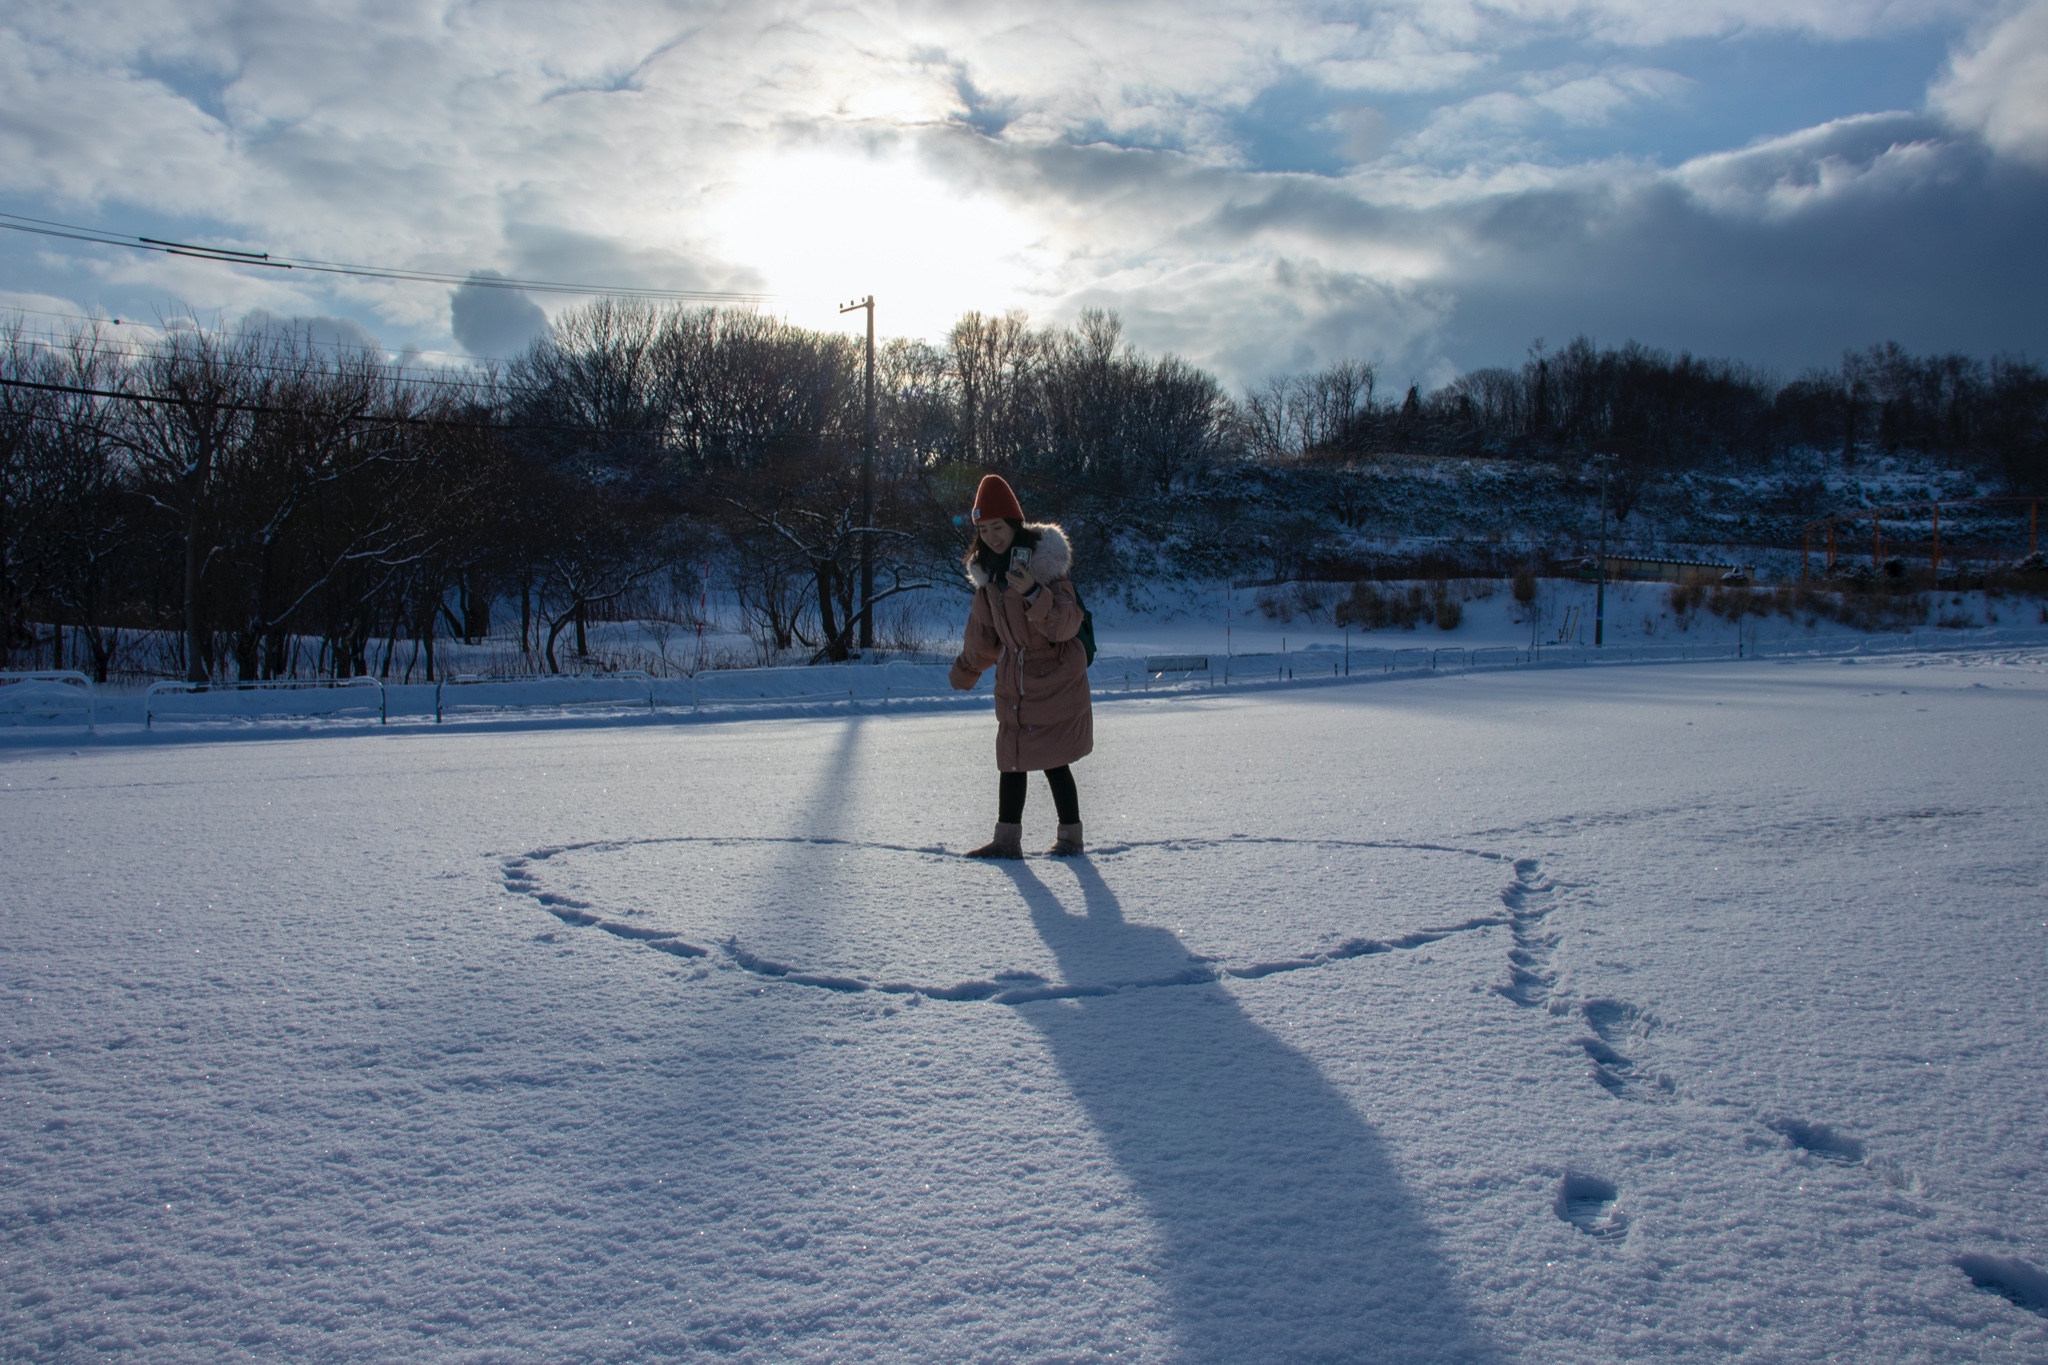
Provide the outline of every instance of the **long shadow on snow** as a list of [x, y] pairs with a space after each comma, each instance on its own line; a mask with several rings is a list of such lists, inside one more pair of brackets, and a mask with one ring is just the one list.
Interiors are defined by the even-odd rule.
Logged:
[[[1019, 1010], [1047, 1039], [1065, 1078], [1151, 1215], [1163, 1241], [1163, 1268], [1183, 1360], [1193, 1361], [1478, 1361], [1495, 1359], [1433, 1248], [1434, 1239], [1374, 1133], [1307, 1059], [1248, 1018], [1221, 985], [1027, 1004]], [[1126, 924], [1117, 898], [1095, 867], [1076, 861], [1083, 913], [1075, 914], [1024, 864], [1007, 864], [1043, 940], [1057, 956], [1065, 979], [1154, 979], [1187, 969], [1188, 951], [1170, 931]]]
[[[661, 1360], [767, 1350], [780, 1333], [802, 1342], [851, 1313], [836, 1304], [813, 1260], [833, 1239], [818, 1232], [818, 1153], [804, 1136], [845, 1126], [806, 1082], [806, 1066], [820, 1064], [805, 1018], [791, 1010], [766, 1006], [730, 1016], [737, 1027], [712, 1035], [692, 1026], [685, 1046], [670, 1049], [650, 1085], [598, 1092], [609, 1106], [605, 1123], [562, 1173], [563, 1199], [577, 1203], [577, 1219], [598, 1231], [578, 1247], [584, 1274], [550, 1268], [533, 1299], [541, 1316], [584, 1320], [596, 1305], [640, 1325], [626, 1332], [618, 1359]], [[808, 775], [810, 789], [790, 794], [784, 828], [839, 835], [852, 804], [865, 717], [853, 716]], [[833, 877], [804, 844], [760, 845], [766, 864], [758, 901], [769, 909], [785, 901], [830, 906]], [[655, 1289], [670, 1278], [694, 1301], [681, 1306]], [[575, 1359], [608, 1359], [582, 1338]], [[694, 869], [686, 862], [675, 877], [679, 885], [694, 887]], [[762, 1298], [762, 1283], [785, 1285], [772, 1299]], [[664, 1177], [651, 1188], [645, 1177], [655, 1170]]]

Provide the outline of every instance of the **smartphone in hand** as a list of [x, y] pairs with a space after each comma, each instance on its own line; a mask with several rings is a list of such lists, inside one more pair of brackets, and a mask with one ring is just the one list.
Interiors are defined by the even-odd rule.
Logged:
[[1010, 556], [1010, 564], [1012, 568], [1021, 569], [1027, 567], [1031, 561], [1032, 553], [1031, 546], [1018, 545], [1012, 548]]

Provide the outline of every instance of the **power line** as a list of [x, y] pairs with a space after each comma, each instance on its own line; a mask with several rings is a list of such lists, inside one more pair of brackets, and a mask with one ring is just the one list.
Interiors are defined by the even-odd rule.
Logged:
[[[296, 327], [291, 334], [296, 341], [309, 346], [374, 356], [402, 355], [409, 350], [420, 356], [438, 356], [468, 362], [474, 365], [510, 365], [517, 357], [485, 356], [436, 348], [368, 346], [337, 340], [330, 341], [315, 339]], [[78, 323], [96, 323], [168, 334], [171, 329], [157, 328], [135, 319], [10, 306], [0, 307], [0, 315], [10, 314], [53, 318]], [[294, 319], [279, 319], [280, 323], [291, 323]], [[271, 329], [260, 328], [244, 330], [266, 331]]]
[[552, 281], [481, 276], [474, 272], [460, 274], [291, 257], [121, 234], [94, 228], [16, 215], [0, 213], [0, 228], [30, 234], [247, 267], [299, 271], [420, 283], [447, 284], [528, 292], [583, 295], [616, 295], [669, 301], [759, 303], [775, 296], [770, 294], [724, 291], [641, 289]]
[[[386, 374], [407, 385], [488, 394], [496, 387], [488, 381], [441, 377], [431, 372], [378, 362]], [[307, 372], [292, 365], [238, 357], [235, 362], [237, 368], [290, 378], [305, 376]], [[152, 353], [146, 350], [102, 343], [94, 348], [95, 353], [132, 362], [150, 359]], [[63, 339], [30, 336], [23, 339], [26, 345], [60, 355], [70, 354], [71, 345]]]
[[[214, 411], [295, 417], [320, 416], [307, 409], [231, 402], [204, 404], [197, 400], [172, 396], [104, 389], [0, 377], [0, 387], [120, 400], [141, 404], [151, 403], [182, 406], [207, 406]], [[584, 434], [604, 434], [594, 427], [510, 422], [482, 422], [443, 418], [361, 415], [339, 415], [341, 421], [508, 431], [520, 430], [574, 432]]]
[[[206, 406], [215, 411], [261, 415], [312, 416], [306, 409], [230, 402], [203, 403], [192, 399], [0, 377], [0, 387], [137, 402], [184, 406]], [[425, 418], [360, 416], [346, 416], [340, 420], [384, 422], [409, 425], [499, 426], [494, 423], [467, 423]]]

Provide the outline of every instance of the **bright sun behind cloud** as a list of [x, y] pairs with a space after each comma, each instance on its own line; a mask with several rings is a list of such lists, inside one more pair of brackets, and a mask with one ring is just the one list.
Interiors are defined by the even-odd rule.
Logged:
[[851, 325], [837, 316], [837, 305], [872, 292], [877, 298], [879, 334], [939, 337], [966, 309], [997, 310], [1020, 303], [1035, 269], [1033, 232], [1025, 220], [986, 200], [966, 198], [904, 157], [812, 151], [778, 155], [754, 164], [715, 196], [710, 228], [722, 256], [757, 270], [775, 296], [769, 307], [801, 325], [838, 328]]
[[[941, 339], [961, 311], [1023, 307], [1045, 325], [1092, 306], [1116, 310], [1140, 351], [1177, 353], [1236, 388], [1354, 356], [1415, 376], [1521, 363], [1532, 338], [1588, 335], [1800, 369], [1885, 338], [1919, 350], [2041, 355], [2048, 294], [2036, 244], [2048, 194], [2048, 0], [1487, 0], [1389, 0], [1338, 6], [1301, 0], [1204, 0], [1187, 5], [1020, 2], [695, 4], [612, 0], [596, 24], [574, 7], [191, 0], [139, 5], [149, 22], [80, 28], [65, 5], [12, 5], [0, 20], [0, 88], [6, 95], [0, 209], [30, 218], [310, 257], [637, 289], [761, 290], [791, 322], [847, 334], [861, 321], [835, 305], [874, 292], [882, 335]], [[25, 231], [0, 234], [0, 298], [61, 315], [346, 316], [393, 348], [500, 354], [537, 326], [530, 308], [495, 330], [446, 286], [258, 270], [65, 243]], [[552, 316], [575, 297], [543, 294], [532, 301]]]

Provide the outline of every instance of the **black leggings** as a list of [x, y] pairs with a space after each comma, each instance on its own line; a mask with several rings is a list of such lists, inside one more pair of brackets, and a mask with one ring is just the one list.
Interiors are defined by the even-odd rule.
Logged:
[[[1069, 765], [1045, 770], [1045, 776], [1052, 793], [1059, 821], [1063, 824], [1080, 824], [1077, 787]], [[1027, 797], [1027, 773], [1006, 771], [999, 775], [999, 823], [1020, 824]]]

